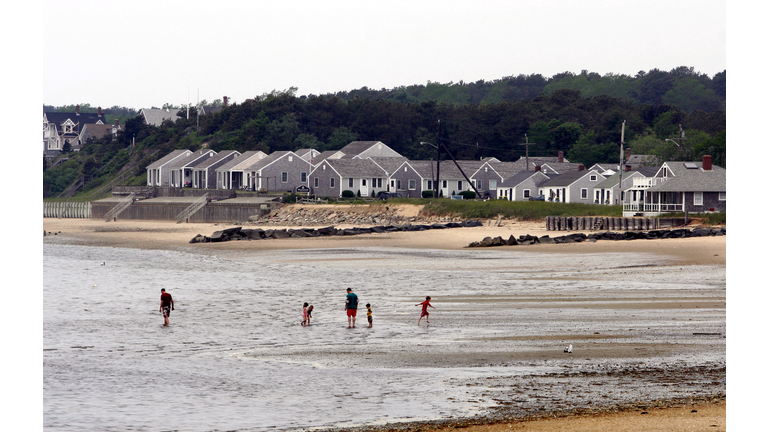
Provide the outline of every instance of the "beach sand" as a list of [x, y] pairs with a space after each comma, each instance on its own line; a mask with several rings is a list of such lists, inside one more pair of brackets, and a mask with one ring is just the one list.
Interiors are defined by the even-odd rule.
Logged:
[[[188, 243], [198, 233], [208, 237], [215, 231], [236, 226], [247, 228], [299, 228], [295, 226], [268, 226], [221, 224], [178, 224], [173, 222], [121, 220], [110, 222], [91, 219], [62, 219], [46, 218], [42, 220], [46, 240], [57, 243], [181, 251], [205, 254], [246, 254], [251, 251], [299, 249], [351, 248], [380, 247], [418, 249], [461, 250], [471, 243], [489, 236], [507, 238], [526, 234], [551, 237], [573, 233], [546, 231], [543, 222], [502, 221], [501, 226], [488, 226], [488, 221], [481, 227], [336, 237], [294, 238], [275, 240], [233, 241], [217, 243]], [[530, 431], [554, 431], [577, 430], [606, 431], [682, 431], [693, 430], [724, 431], [726, 421], [724, 392], [720, 398], [661, 403], [657, 406], [602, 409], [585, 412], [571, 412], [563, 417], [519, 420], [511, 419], [485, 422], [494, 424], [474, 424], [458, 419], [447, 424], [433, 424], [398, 426], [398, 430], [442, 430], [460, 427], [472, 432], [509, 430]], [[525, 248], [525, 252], [538, 253], [596, 254], [617, 252], [656, 254], [675, 257], [666, 265], [707, 266], [726, 266], [726, 243], [725, 236], [678, 239], [586, 242], [570, 244], [541, 244], [526, 246], [499, 246], [506, 249]], [[605, 358], [619, 357], [638, 348], [617, 346], [616, 352], [601, 352]], [[649, 350], [649, 355], [662, 354], [666, 347], [661, 346], [656, 350]], [[722, 308], [725, 298], [716, 300]], [[352, 228], [339, 224], [336, 228]], [[590, 356], [595, 352], [579, 354]], [[410, 359], [415, 365], [419, 359]], [[473, 359], [462, 359], [466, 363]]]

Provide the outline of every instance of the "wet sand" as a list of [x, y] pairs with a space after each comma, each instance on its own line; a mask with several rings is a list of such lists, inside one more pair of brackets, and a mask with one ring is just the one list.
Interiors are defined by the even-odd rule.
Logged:
[[[210, 235], [215, 231], [238, 225], [216, 224], [179, 224], [168, 222], [128, 221], [106, 222], [88, 219], [43, 219], [47, 242], [182, 251], [216, 255], [242, 256], [273, 250], [367, 248], [400, 248], [406, 250], [459, 250], [488, 236], [555, 235], [566, 234], [546, 231], [543, 223], [504, 221], [500, 227], [482, 227], [337, 237], [225, 242], [221, 243], [188, 244], [196, 234]], [[672, 397], [621, 406], [608, 404], [579, 407], [577, 403], [552, 404], [539, 416], [508, 409], [480, 420], [454, 419], [447, 421], [381, 426], [379, 430], [395, 429], [406, 430], [466, 428], [473, 431], [521, 430], [536, 431], [581, 430], [607, 431], [612, 430], [725, 430], [725, 372], [718, 364], [696, 371], [705, 381], [718, 383], [698, 397], [679, 400]], [[680, 266], [681, 272], [695, 272], [697, 268], [726, 267], [726, 239], [721, 236], [682, 239], [610, 241], [522, 246], [503, 246], [498, 249], [551, 254], [593, 254], [630, 253], [666, 257], [652, 266]], [[639, 343], [631, 339], [632, 334], [599, 335], [575, 332], [559, 335], [517, 337], [517, 341], [558, 344], [561, 339], [579, 340], [584, 346], [568, 358], [596, 366], [595, 375], [605, 381], [613, 372], [609, 365], [612, 359], [638, 358], [664, 359], [681, 349], [680, 344], [661, 341], [655, 344]], [[665, 298], [631, 295], [617, 299], [609, 307], [636, 311], [666, 309], [684, 312], [701, 308], [725, 310], [725, 292], [720, 296], [701, 297], [684, 293]], [[691, 368], [651, 360], [638, 371], [624, 369], [619, 380], [631, 379], [687, 386], [705, 386], [691, 378]], [[566, 355], [553, 351], [546, 353], [520, 351], [511, 360], [508, 352], [455, 353], [452, 358], [456, 365], [488, 364], [507, 362], [536, 362], [540, 364], [558, 360]], [[412, 367], [427, 366], [432, 361], [428, 351], [424, 353], [403, 352], [393, 358], [393, 353], [365, 353], [366, 362], [386, 364], [392, 362]], [[534, 309], [564, 299], [538, 295], [533, 298], [513, 298], [493, 299], [502, 307]], [[563, 392], [563, 388], [541, 380], [527, 390], [538, 398], [556, 398], [551, 392]], [[558, 378], [579, 383], [587, 394], [595, 387], [594, 376], [581, 372], [575, 376], [562, 376]], [[570, 299], [570, 304], [588, 305], [596, 314], [606, 303], [597, 295]], [[642, 277], [650, 263], [627, 269], [622, 278]], [[702, 354], [711, 348], [704, 344], [694, 343], [684, 349]], [[579, 278], [564, 268], [561, 279]], [[513, 389], [524, 384], [512, 380], [504, 384]], [[386, 259], [379, 257], [351, 257], [342, 259]], [[496, 400], [503, 406], [515, 400]], [[606, 396], [595, 391], [594, 398]], [[464, 300], [445, 298], [443, 302]], [[537, 278], [533, 265], [531, 278]], [[320, 256], [309, 259], [323, 260]], [[355, 357], [346, 360], [354, 363]]]

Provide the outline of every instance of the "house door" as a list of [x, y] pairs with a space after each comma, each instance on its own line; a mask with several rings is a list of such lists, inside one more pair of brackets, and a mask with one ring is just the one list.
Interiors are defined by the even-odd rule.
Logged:
[[361, 178], [361, 187], [360, 192], [361, 196], [368, 196], [368, 179], [363, 178], [362, 180]]

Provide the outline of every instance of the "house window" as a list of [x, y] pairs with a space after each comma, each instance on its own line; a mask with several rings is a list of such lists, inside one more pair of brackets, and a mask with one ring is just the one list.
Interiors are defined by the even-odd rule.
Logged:
[[331, 188], [335, 188], [335, 178], [331, 177], [333, 178], [330, 178], [330, 186]]
[[482, 180], [478, 179], [476, 185], [477, 189], [482, 189]]
[[307, 174], [306, 172], [302, 172], [301, 175], [301, 183], [306, 183], [307, 181]]
[[445, 180], [442, 181], [443, 185], [442, 183], [442, 188], [447, 188], [447, 181]]
[[497, 187], [497, 180], [489, 180], [489, 189], [491, 190], [495, 190]]
[[288, 179], [288, 173], [286, 172], [282, 172], [281, 175], [281, 179], [282, 183], [287, 183]]
[[400, 190], [401, 188], [401, 181], [399, 178], [397, 181], [397, 190]]
[[354, 182], [353, 178], [349, 178], [348, 181], [348, 187], [352, 188], [353, 186], [353, 180]]
[[458, 188], [459, 191], [463, 190], [462, 180], [457, 182]]
[[367, 179], [363, 178], [362, 180], [361, 178], [361, 183], [364, 188], [367, 184]]
[[314, 178], [314, 186], [315, 188], [319, 187], [319, 178], [315, 177], [317, 178]]
[[590, 181], [597, 181], [597, 175], [590, 175]]
[[425, 189], [429, 190], [433, 190], [433, 187], [432, 182], [433, 181], [429, 180], [427, 182], [427, 188]]
[[290, 162], [292, 162], [293, 161], [293, 157], [289, 155], [288, 160]]
[[703, 205], [703, 193], [701, 192], [694, 192], [694, 205], [701, 206], [699, 205]]
[[523, 197], [526, 198], [530, 198], [530, 190], [526, 189], [524, 189], [523, 192]]
[[667, 168], [665, 167], [661, 169], [661, 176], [664, 178], [668, 177], [667, 176]]
[[408, 189], [411, 190], [415, 190], [416, 188], [416, 180], [408, 180]]
[[719, 201], [726, 201], [726, 192], [719, 192], [719, 196], [718, 197]]
[[581, 199], [587, 199], [588, 195], [588, 190], [586, 188], [582, 188], [581, 191]]
[[395, 180], [391, 180], [390, 183], [390, 187], [393, 188], [395, 187]]

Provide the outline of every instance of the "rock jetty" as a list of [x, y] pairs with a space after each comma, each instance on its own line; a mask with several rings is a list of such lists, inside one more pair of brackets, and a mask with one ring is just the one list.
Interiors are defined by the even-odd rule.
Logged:
[[513, 235], [506, 240], [500, 236], [496, 237], [486, 237], [482, 240], [478, 242], [472, 242], [467, 247], [485, 247], [542, 244], [548, 244], [575, 243], [587, 241], [594, 242], [600, 240], [626, 240], [649, 239], [683, 238], [709, 236], [720, 236], [726, 234], [726, 228], [697, 228], [693, 229], [679, 228], [681, 229], [663, 230], [639, 231], [613, 232], [609, 231], [589, 234], [577, 233], [555, 237], [541, 236], [523, 235], [517, 238]]
[[360, 228], [337, 228], [330, 226], [319, 228], [273, 229], [263, 229], [259, 228], [249, 229], [241, 227], [234, 227], [214, 232], [211, 236], [204, 236], [200, 234], [191, 239], [189, 243], [198, 243], [219, 242], [237, 240], [255, 240], [335, 236], [348, 236], [365, 234], [384, 233], [403, 231], [423, 231], [433, 229], [443, 229], [484, 226], [481, 221], [464, 221], [462, 222], [451, 222], [444, 224], [437, 223], [431, 224], [418, 224], [384, 225]]

